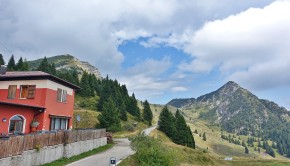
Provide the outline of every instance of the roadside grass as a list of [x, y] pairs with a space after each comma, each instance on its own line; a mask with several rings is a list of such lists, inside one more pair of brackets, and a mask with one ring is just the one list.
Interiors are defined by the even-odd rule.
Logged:
[[[205, 165], [203, 166], [211, 165], [215, 166], [216, 165], [227, 165], [224, 161], [210, 155], [205, 151], [202, 149], [198, 149], [200, 148], [194, 149], [190, 148], [173, 143], [166, 135], [161, 132], [157, 130], [155, 130], [151, 132], [150, 136], [156, 140], [158, 140], [163, 148], [162, 151], [163, 152], [165, 156], [170, 156], [171, 161], [173, 158], [174, 162], [174, 163], [170, 164], [173, 166], [178, 165]], [[139, 165], [138, 160], [140, 163], [140, 158], [137, 154], [137, 153], [122, 161], [119, 166], [135, 166]], [[154, 157], [150, 158], [147, 158], [147, 160], [154, 160]], [[146, 165], [146, 162], [145, 164], [142, 165]]]
[[116, 138], [125, 138], [137, 135], [139, 133], [143, 130], [149, 127], [144, 123], [142, 122], [138, 122], [135, 118], [135, 117], [127, 113], [128, 119], [127, 121], [121, 121], [122, 131], [117, 132], [113, 133], [113, 137]]
[[89, 156], [94, 155], [101, 152], [105, 151], [113, 147], [114, 144], [108, 144], [100, 147], [78, 155], [70, 157], [71, 158], [63, 158], [50, 163], [45, 164], [42, 166], [63, 166], [79, 160], [85, 158]]

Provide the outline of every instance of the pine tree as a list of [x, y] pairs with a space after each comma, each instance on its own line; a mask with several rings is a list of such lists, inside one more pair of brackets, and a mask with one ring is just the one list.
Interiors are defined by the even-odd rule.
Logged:
[[27, 61], [25, 57], [23, 64], [23, 70], [21, 71], [28, 71], [29, 70], [29, 66]]
[[124, 121], [127, 121], [128, 117], [127, 119], [127, 114], [124, 102], [123, 101], [120, 109], [120, 119]]
[[246, 145], [245, 148], [245, 153], [248, 154], [249, 154], [249, 151]]
[[135, 97], [135, 96], [134, 92], [132, 95], [128, 100], [129, 100], [128, 103], [128, 107], [127, 109], [128, 113], [129, 113], [134, 116], [136, 117], [140, 120], [141, 119], [140, 110], [137, 104], [137, 101]]
[[245, 141], [243, 139], [242, 144], [243, 145], [241, 146], [246, 147]]
[[288, 149], [287, 157], [290, 158], [290, 149]]
[[270, 147], [268, 147], [267, 146], [266, 153], [275, 158], [275, 154], [274, 150]]
[[15, 62], [13, 54], [9, 60], [7, 67], [7, 70], [10, 71], [14, 71], [16, 67]]
[[186, 143], [188, 138], [187, 137], [187, 125], [184, 118], [180, 113], [179, 110], [177, 110], [175, 116], [175, 125], [177, 132], [177, 134], [175, 136], [175, 142], [178, 144], [182, 144]]
[[0, 66], [3, 65], [5, 65], [5, 62], [3, 58], [2, 54], [0, 54]]
[[145, 101], [143, 105], [144, 105], [143, 119], [148, 122], [148, 125], [151, 126], [152, 124], [153, 115], [151, 110], [149, 102], [146, 100]]
[[173, 138], [176, 134], [177, 133], [174, 123], [175, 119], [171, 112], [168, 109], [166, 105], [162, 110], [160, 114], [159, 121], [159, 125], [158, 129], [166, 134], [169, 138]]
[[[79, 91], [79, 95], [85, 97], [91, 97], [93, 93], [92, 94], [92, 90], [90, 86], [89, 80], [89, 76], [87, 72], [84, 72], [81, 78], [80, 85], [81, 86], [81, 90]], [[107, 98], [111, 96], [107, 96], [104, 98], [102, 97], [104, 96], [100, 96], [100, 101], [102, 98], [105, 99], [109, 99]]]
[[198, 134], [198, 132], [196, 128], [194, 132], [194, 133]]
[[207, 140], [205, 132], [203, 134], [203, 140], [206, 141]]
[[104, 128], [108, 129], [106, 130], [109, 131], [114, 132], [119, 131], [121, 130], [121, 126], [119, 117], [118, 116], [118, 111], [114, 103], [113, 102], [112, 98], [109, 98], [106, 102], [105, 100], [102, 110], [102, 114], [98, 116], [99, 123], [99, 127]]
[[23, 71], [24, 67], [24, 63], [22, 57], [19, 58], [21, 59], [19, 59], [17, 64], [16, 65], [15, 70], [19, 71]]
[[38, 71], [42, 71], [48, 73], [50, 73], [49, 64], [46, 57], [44, 57], [44, 58], [40, 63], [37, 69]]

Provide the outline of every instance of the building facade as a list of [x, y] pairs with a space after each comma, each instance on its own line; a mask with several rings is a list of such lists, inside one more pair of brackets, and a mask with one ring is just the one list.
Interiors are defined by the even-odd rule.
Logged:
[[80, 88], [79, 87], [54, 76], [40, 71], [30, 71], [28, 72], [7, 72], [0, 74], [0, 134], [7, 133], [12, 134], [16, 132], [23, 133], [31, 133], [33, 127], [37, 126], [37, 130], [49, 131], [50, 130], [65, 130], [72, 129], [72, 122], [74, 103], [75, 90]]

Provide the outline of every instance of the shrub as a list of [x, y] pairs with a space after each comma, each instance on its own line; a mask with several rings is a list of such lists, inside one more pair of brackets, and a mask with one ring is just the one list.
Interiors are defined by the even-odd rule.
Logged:
[[177, 165], [175, 158], [172, 151], [164, 146], [161, 142], [162, 141], [146, 136], [143, 135], [145, 134], [140, 134], [133, 138], [132, 139], [132, 148], [137, 152], [134, 156], [136, 161], [137, 161], [138, 165], [143, 166], [161, 165], [172, 166]]
[[134, 131], [134, 127], [132, 125], [128, 124], [127, 124], [123, 126], [123, 130], [130, 131]]

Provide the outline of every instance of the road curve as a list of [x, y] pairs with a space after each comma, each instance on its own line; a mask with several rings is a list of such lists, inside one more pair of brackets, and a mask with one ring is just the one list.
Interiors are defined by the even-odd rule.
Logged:
[[[108, 150], [97, 154], [80, 160], [72, 163], [66, 166], [91, 166], [89, 165], [96, 166], [104, 166], [109, 165], [110, 159], [112, 157], [116, 158], [118, 164], [121, 160], [122, 160], [135, 153], [131, 148], [129, 139], [127, 138], [120, 138], [112, 140], [117, 144], [115, 146]], [[157, 126], [156, 125], [142, 131], [142, 133], [143, 133], [148, 136]]]
[[150, 136], [149, 135], [151, 132], [152, 131], [155, 129], [156, 129], [157, 125], [153, 125], [155, 126], [152, 126], [149, 128], [143, 130], [142, 133], [144, 133], [144, 135]]
[[114, 141], [116, 144], [115, 146], [108, 150], [89, 157], [83, 159], [75, 162], [68, 165], [66, 166], [104, 166], [109, 165], [111, 156], [112, 157], [115, 157], [117, 161], [118, 162], [126, 158], [134, 153], [130, 146], [130, 141], [127, 139], [129, 138], [117, 138], [119, 139], [114, 139]]

